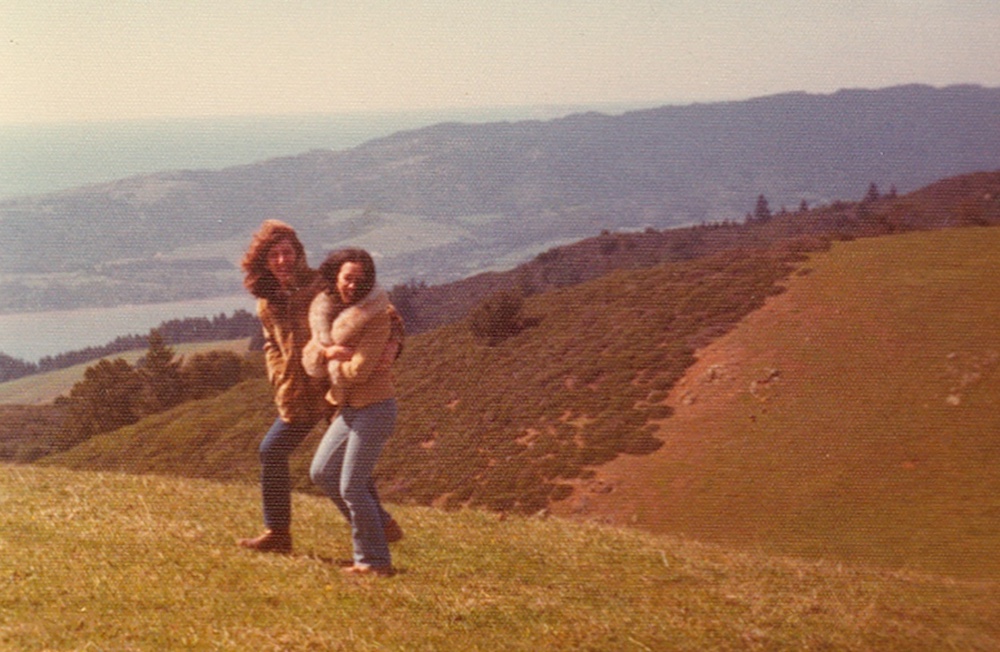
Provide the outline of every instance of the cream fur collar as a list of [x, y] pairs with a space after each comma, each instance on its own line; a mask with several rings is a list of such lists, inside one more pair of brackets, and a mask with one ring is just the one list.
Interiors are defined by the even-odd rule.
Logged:
[[358, 302], [342, 310], [332, 323], [331, 336], [334, 343], [339, 344], [343, 343], [366, 324], [372, 317], [382, 313], [391, 305], [388, 294], [382, 287], [376, 284], [365, 298]]

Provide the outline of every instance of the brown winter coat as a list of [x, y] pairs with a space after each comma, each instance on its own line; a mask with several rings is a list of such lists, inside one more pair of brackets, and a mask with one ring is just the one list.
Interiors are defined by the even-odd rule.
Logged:
[[279, 300], [258, 299], [257, 312], [262, 323], [265, 340], [264, 349], [268, 378], [274, 390], [275, 402], [281, 419], [288, 423], [314, 422], [329, 415], [331, 408], [324, 398], [329, 386], [327, 378], [315, 378], [308, 375], [302, 364], [302, 350], [310, 338], [308, 315], [312, 300], [322, 289], [323, 285], [317, 271], [304, 269], [299, 275], [293, 288]]
[[[391, 365], [392, 357], [387, 357], [387, 351], [395, 351], [402, 343], [402, 320], [389, 301], [387, 293], [376, 285], [369, 295], [356, 304], [340, 309], [340, 304], [327, 293], [319, 294], [313, 301], [309, 319], [312, 329], [312, 339], [304, 350], [303, 363], [310, 376], [330, 378], [330, 391], [327, 396], [330, 404], [360, 408], [394, 397], [395, 393]], [[350, 347], [355, 351], [350, 360], [341, 362], [324, 360], [323, 348], [332, 344]]]

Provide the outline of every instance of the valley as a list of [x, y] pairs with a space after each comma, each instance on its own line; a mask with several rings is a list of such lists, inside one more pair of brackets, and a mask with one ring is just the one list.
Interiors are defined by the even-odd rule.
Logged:
[[356, 244], [373, 249], [387, 285], [414, 281], [437, 285], [520, 264], [555, 246], [613, 232], [742, 222], [763, 196], [774, 214], [860, 200], [873, 182], [885, 194], [910, 192], [942, 178], [1000, 168], [1000, 130], [996, 130], [1000, 90], [973, 86], [934, 87], [913, 85], [874, 90], [844, 90], [826, 95], [792, 93], [736, 102], [657, 107], [612, 115], [585, 112], [554, 119], [477, 124], [450, 122], [397, 132], [342, 150], [319, 149], [216, 170], [196, 169], [165, 170], [59, 192], [0, 200], [0, 314], [203, 299], [240, 293], [239, 260], [254, 229], [266, 218], [280, 218], [298, 228], [315, 264], [334, 248]]

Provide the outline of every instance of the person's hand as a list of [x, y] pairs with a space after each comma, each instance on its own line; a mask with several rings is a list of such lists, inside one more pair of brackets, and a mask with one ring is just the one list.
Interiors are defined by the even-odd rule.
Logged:
[[340, 345], [332, 345], [324, 349], [324, 353], [327, 360], [348, 361], [353, 357], [354, 352], [353, 348]]

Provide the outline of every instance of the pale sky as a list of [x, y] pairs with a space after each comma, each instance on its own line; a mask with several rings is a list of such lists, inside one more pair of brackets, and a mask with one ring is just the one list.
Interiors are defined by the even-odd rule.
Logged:
[[843, 88], [878, 88], [907, 83], [1000, 85], [1000, 0], [847, 0], [816, 2], [793, 0], [352, 0], [231, 0], [0, 0], [0, 123], [102, 121], [151, 118], [351, 112], [538, 105], [672, 104], [749, 98], [789, 91], [828, 93]]

